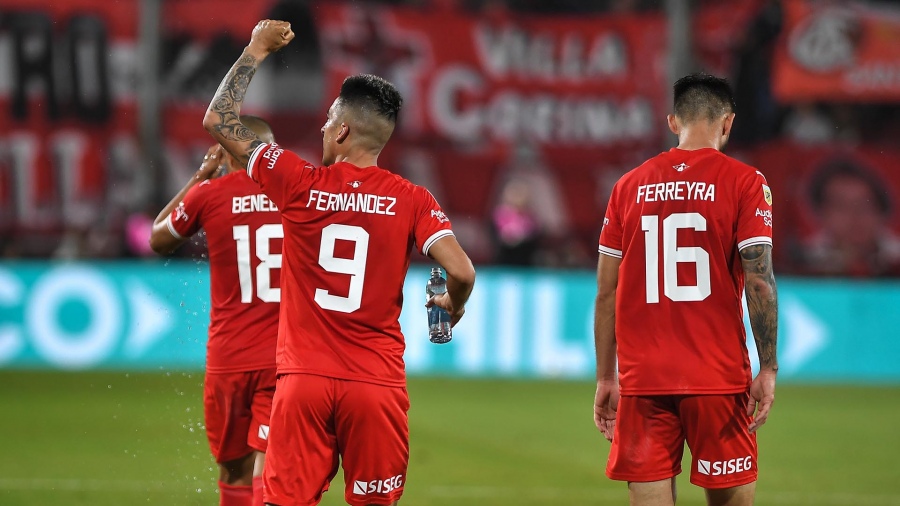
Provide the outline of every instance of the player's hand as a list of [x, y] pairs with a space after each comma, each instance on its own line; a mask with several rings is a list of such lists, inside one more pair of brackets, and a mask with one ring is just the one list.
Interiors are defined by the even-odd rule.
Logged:
[[290, 42], [296, 36], [291, 29], [290, 23], [283, 21], [265, 19], [259, 22], [253, 30], [250, 43], [250, 47], [266, 54], [270, 54], [279, 50]]
[[224, 150], [221, 145], [217, 144], [210, 148], [204, 157], [200, 167], [194, 177], [200, 182], [213, 178], [216, 173], [225, 162], [224, 155]]
[[751, 384], [750, 391], [750, 396], [747, 406], [747, 414], [752, 417], [755, 411], [755, 416], [748, 429], [751, 434], [757, 430], [766, 422], [775, 399], [775, 388], [777, 372], [773, 370], [768, 369], [766, 370], [761, 370]]
[[594, 423], [607, 440], [611, 442], [614, 434], [616, 419], [616, 415], [619, 399], [619, 387], [616, 380], [598, 380], [594, 404]]
[[454, 327], [463, 316], [465, 312], [465, 308], [463, 307], [457, 309], [453, 307], [452, 302], [448, 293], [445, 293], [433, 296], [425, 303], [426, 309], [435, 306], [439, 307], [447, 311], [451, 317], [451, 328]]

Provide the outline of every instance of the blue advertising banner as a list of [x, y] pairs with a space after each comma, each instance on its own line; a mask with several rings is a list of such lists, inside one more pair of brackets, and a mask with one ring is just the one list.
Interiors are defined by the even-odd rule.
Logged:
[[[203, 368], [209, 305], [207, 265], [188, 261], [137, 262], [47, 263], [16, 262], [0, 264], [0, 368], [23, 368], [151, 370], [194, 370]], [[592, 378], [593, 370], [592, 311], [596, 291], [594, 273], [587, 271], [560, 271], [480, 269], [477, 287], [450, 344], [437, 346], [428, 341], [424, 302], [424, 285], [428, 275], [427, 267], [413, 267], [407, 280], [401, 324], [407, 339], [406, 362], [410, 375], [429, 375]], [[894, 330], [900, 326], [900, 312], [890, 309], [900, 306], [900, 282], [779, 279], [780, 305], [779, 353], [782, 379], [812, 381], [900, 382], [900, 343]], [[756, 357], [752, 339], [748, 340], [751, 357]]]

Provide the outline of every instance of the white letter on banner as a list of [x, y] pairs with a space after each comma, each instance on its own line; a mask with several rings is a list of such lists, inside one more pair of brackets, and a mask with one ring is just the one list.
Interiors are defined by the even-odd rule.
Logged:
[[423, 287], [428, 277], [423, 273], [419, 276], [415, 276], [416, 271], [412, 270], [407, 276], [403, 289], [403, 306], [400, 316], [401, 329], [404, 335], [406, 347], [404, 353], [404, 357], [407, 373], [411, 374], [428, 372], [432, 366], [431, 353], [434, 347], [428, 340], [428, 328], [427, 312], [424, 304], [426, 299]]
[[429, 108], [431, 117], [436, 129], [441, 133], [458, 140], [476, 139], [481, 136], [483, 124], [481, 111], [475, 106], [466, 111], [459, 110], [459, 105], [455, 98], [461, 91], [480, 96], [484, 85], [483, 80], [479, 74], [467, 67], [458, 65], [449, 65], [439, 71], [433, 81], [429, 96]]
[[[0, 325], [0, 364], [7, 363], [20, 352], [24, 344], [21, 333], [14, 323], [11, 322]], [[11, 273], [4, 269], [0, 269], [0, 306], [8, 307], [20, 304], [23, 298], [24, 288], [20, 280]], [[10, 312], [4, 311], [8, 315]]]
[[[118, 332], [122, 331], [122, 309], [114, 287], [100, 271], [82, 267], [61, 267], [48, 272], [38, 280], [27, 303], [25, 318], [27, 327], [31, 332], [37, 352], [49, 362], [60, 367], [73, 369], [90, 367], [107, 358], [115, 346]], [[80, 333], [72, 334], [59, 325], [59, 308], [68, 299], [80, 300], [89, 308], [90, 324]]]
[[523, 371], [521, 348], [523, 340], [522, 329], [522, 307], [524, 303], [522, 299], [522, 289], [523, 281], [519, 278], [511, 276], [505, 276], [497, 280], [496, 286], [495, 299], [502, 301], [501, 305], [492, 312], [494, 317], [493, 328], [495, 327], [497, 367], [501, 374], [510, 374]]
[[[461, 373], [468, 374], [477, 374], [485, 372], [485, 361], [486, 327], [485, 316], [486, 312], [485, 290], [473, 291], [467, 304], [465, 317], [453, 329], [453, 342], [458, 347], [456, 351], [456, 362]], [[502, 314], [502, 310], [498, 313]]]
[[578, 343], [566, 343], [563, 338], [564, 315], [561, 310], [562, 300], [561, 281], [545, 278], [537, 282], [534, 287], [533, 316], [534, 360], [539, 374], [545, 376], [579, 376], [588, 373], [590, 364], [590, 350], [583, 346], [583, 341]]

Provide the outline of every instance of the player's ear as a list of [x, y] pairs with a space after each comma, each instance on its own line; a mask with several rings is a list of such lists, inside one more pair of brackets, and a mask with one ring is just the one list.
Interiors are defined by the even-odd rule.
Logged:
[[668, 114], [667, 117], [667, 121], [670, 131], [676, 135], [680, 135], [680, 127], [677, 122], [674, 114]]
[[345, 123], [341, 123], [341, 129], [336, 136], [335, 141], [340, 144], [344, 142], [347, 138], [350, 132], [350, 126]]
[[726, 140], [730, 135], [730, 134], [735, 116], [733, 112], [726, 115], [724, 120], [723, 127], [721, 134]]

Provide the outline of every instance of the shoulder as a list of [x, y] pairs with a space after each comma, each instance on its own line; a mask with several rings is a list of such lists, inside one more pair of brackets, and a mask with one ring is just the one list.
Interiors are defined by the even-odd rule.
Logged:
[[410, 194], [418, 196], [423, 195], [431, 196], [430, 192], [425, 188], [415, 184], [400, 175], [382, 167], [373, 167], [374, 175], [379, 179], [379, 184], [392, 188], [395, 192]]
[[210, 198], [217, 193], [213, 189], [221, 185], [220, 178], [202, 181], [190, 188], [185, 197], [186, 200], [197, 201], [205, 200]]
[[279, 167], [284, 166], [285, 164], [313, 170], [318, 169], [315, 165], [311, 163], [298, 153], [289, 149], [283, 147], [276, 143], [268, 144], [264, 143], [257, 146], [251, 155], [248, 167], [256, 164], [263, 168], [273, 169], [277, 163]]
[[728, 166], [730, 171], [737, 175], [739, 179], [749, 179], [754, 180], [761, 179], [764, 183], [766, 180], [765, 175], [755, 167], [749, 164], [720, 152], [718, 155]]
[[616, 188], [630, 187], [628, 186], [638, 184], [637, 182], [642, 180], [652, 173], [658, 170], [661, 155], [658, 155], [647, 160], [638, 166], [628, 171], [620, 177], [616, 184]]

